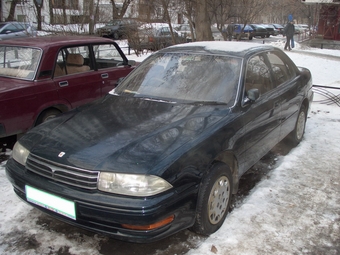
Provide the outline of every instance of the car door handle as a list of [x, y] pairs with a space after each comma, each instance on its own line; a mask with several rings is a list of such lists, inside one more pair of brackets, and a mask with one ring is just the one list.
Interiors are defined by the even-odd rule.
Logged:
[[105, 79], [106, 78], [108, 78], [110, 76], [106, 73], [102, 74], [101, 73], [101, 77]]
[[68, 82], [66, 81], [61, 81], [60, 83], [59, 81], [59, 86], [62, 87], [68, 86]]

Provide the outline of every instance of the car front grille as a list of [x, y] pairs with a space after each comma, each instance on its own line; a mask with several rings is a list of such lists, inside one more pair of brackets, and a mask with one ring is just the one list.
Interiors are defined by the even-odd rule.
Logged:
[[50, 179], [73, 186], [92, 190], [97, 188], [97, 183], [99, 175], [99, 171], [94, 171], [73, 167], [68, 166], [56, 163], [42, 158], [35, 155], [30, 154], [27, 160], [26, 165], [26, 169], [31, 172]]

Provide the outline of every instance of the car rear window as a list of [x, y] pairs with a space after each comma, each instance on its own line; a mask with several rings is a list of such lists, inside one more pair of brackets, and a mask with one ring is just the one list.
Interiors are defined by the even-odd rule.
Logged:
[[37, 71], [41, 55], [41, 50], [36, 48], [22, 47], [4, 46], [0, 46], [0, 76], [16, 78], [28, 80], [33, 80]]

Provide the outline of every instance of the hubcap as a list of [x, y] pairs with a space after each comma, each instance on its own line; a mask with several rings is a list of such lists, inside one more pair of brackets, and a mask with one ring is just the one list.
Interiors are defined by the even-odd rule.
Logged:
[[228, 178], [224, 176], [222, 176], [215, 182], [213, 187], [210, 193], [208, 203], [208, 212], [209, 220], [211, 224], [216, 224], [220, 222], [224, 215], [225, 215], [228, 203], [230, 191], [230, 184]]
[[300, 112], [297, 122], [296, 132], [296, 136], [298, 140], [301, 140], [304, 132], [305, 124], [305, 112], [303, 111], [301, 112]]

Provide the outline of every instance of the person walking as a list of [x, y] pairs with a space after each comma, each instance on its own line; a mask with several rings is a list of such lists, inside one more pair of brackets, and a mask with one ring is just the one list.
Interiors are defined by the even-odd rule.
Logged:
[[284, 33], [286, 37], [286, 41], [285, 45], [284, 50], [291, 50], [291, 45], [295, 31], [294, 21], [289, 21], [284, 30]]
[[228, 40], [231, 41], [232, 41], [234, 31], [235, 27], [234, 23], [232, 21], [231, 24], [229, 24], [227, 28]]

